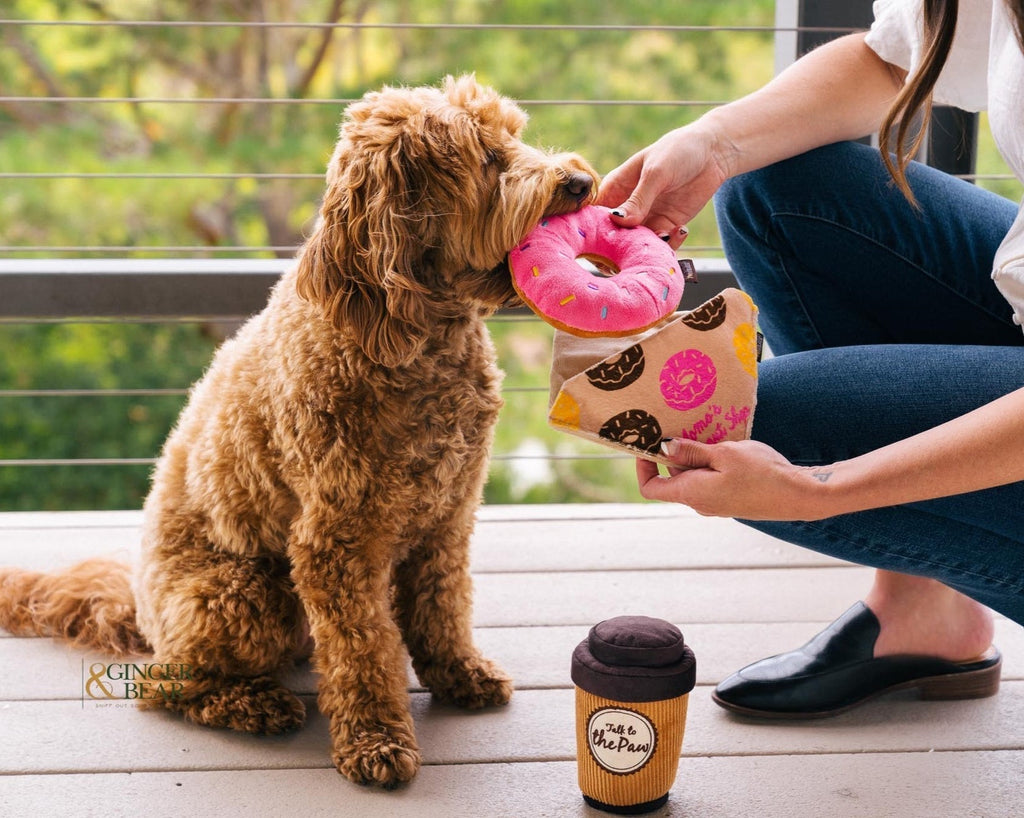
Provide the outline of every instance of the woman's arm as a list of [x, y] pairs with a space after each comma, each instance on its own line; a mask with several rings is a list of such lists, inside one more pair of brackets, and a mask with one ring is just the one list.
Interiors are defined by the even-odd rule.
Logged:
[[617, 221], [628, 227], [643, 223], [655, 231], [672, 234], [670, 241], [676, 247], [683, 238], [673, 231], [689, 222], [706, 204], [725, 179], [839, 140], [858, 138], [875, 131], [901, 87], [903, 75], [866, 45], [863, 32], [837, 39], [805, 55], [760, 90], [711, 111], [692, 124], [671, 131], [608, 174], [599, 191], [599, 203], [615, 208], [623, 214]]
[[876, 130], [902, 87], [906, 73], [883, 60], [865, 43], [865, 33], [854, 33], [827, 43], [796, 61], [761, 89], [739, 100], [711, 111], [694, 124], [714, 134], [717, 155], [728, 177], [763, 167], [821, 146], [845, 140], [861, 138]]
[[958, 494], [1024, 480], [1024, 388], [947, 423], [850, 460], [813, 468], [794, 466], [767, 445], [752, 441], [709, 445], [688, 441], [674, 441], [668, 450], [682, 470], [672, 469], [669, 477], [660, 476], [657, 465], [646, 460], [636, 463], [641, 493], [645, 498], [681, 502], [706, 515], [768, 520], [815, 520], [850, 512]]

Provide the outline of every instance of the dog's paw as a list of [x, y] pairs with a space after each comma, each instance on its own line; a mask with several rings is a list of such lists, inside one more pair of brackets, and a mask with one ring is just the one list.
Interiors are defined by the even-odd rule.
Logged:
[[403, 731], [382, 729], [378, 732], [363, 732], [351, 741], [336, 747], [332, 755], [332, 759], [339, 772], [355, 783], [366, 785], [374, 785], [392, 789], [414, 777], [421, 766], [421, 755], [413, 736]]
[[296, 695], [270, 677], [244, 679], [207, 677], [203, 679], [204, 690], [178, 700], [167, 700], [154, 704], [182, 713], [187, 719], [203, 725], [262, 735], [274, 735], [297, 729], [305, 722], [306, 712], [305, 705]]
[[506, 705], [509, 701], [513, 692], [512, 680], [494, 663], [484, 658], [476, 658], [461, 662], [433, 675], [431, 679], [424, 682], [433, 695], [442, 700], [467, 709], [479, 709], [484, 707]]
[[302, 726], [306, 718], [305, 704], [293, 693], [282, 686], [276, 685], [254, 693], [249, 699], [240, 701], [235, 709], [236, 725], [228, 725], [237, 730], [264, 735], [274, 735], [289, 732]]

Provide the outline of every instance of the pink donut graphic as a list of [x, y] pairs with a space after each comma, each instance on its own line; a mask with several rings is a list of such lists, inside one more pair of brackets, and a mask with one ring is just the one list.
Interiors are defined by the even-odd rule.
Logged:
[[687, 349], [672, 356], [667, 360], [660, 373], [660, 389], [665, 402], [670, 408], [682, 411], [692, 409], [710, 400], [717, 387], [717, 371], [712, 359], [697, 349]]

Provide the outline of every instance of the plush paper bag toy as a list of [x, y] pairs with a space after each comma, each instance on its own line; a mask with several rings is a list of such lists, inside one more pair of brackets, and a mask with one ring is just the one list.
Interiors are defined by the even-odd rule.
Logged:
[[756, 321], [757, 309], [746, 293], [729, 288], [688, 313], [679, 313], [667, 323], [631, 338], [579, 337], [557, 330], [554, 341], [549, 422], [552, 427], [656, 462], [671, 463], [660, 453], [663, 439], [686, 438], [708, 443], [749, 438], [756, 401], [757, 371], [761, 343]]

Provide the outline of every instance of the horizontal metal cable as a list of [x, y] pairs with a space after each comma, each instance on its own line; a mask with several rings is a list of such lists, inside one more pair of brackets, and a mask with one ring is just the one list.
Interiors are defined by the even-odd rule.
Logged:
[[[140, 325], [169, 324], [175, 325], [192, 324], [206, 325], [211, 324], [236, 324], [248, 317], [240, 314], [210, 315], [163, 315], [151, 316], [126, 314], [128, 315], [95, 317], [86, 315], [80, 316], [36, 317], [0, 317], [0, 326], [23, 326], [68, 324], [83, 325], [121, 325], [125, 324]], [[505, 315], [499, 314], [487, 319], [493, 322], [531, 322], [541, 320], [532, 315]]]
[[[82, 458], [78, 459], [60, 458], [0, 459], [0, 468], [7, 467], [17, 468], [32, 467], [76, 467], [80, 466], [101, 467], [124, 466], [153, 466], [157, 461], [157, 457], [149, 458]], [[501, 453], [490, 456], [491, 461], [533, 460], [542, 461], [614, 460], [630, 459], [629, 455], [611, 453], [607, 454], [580, 453], [576, 454], [557, 453], [543, 454], [524, 454]]]
[[74, 459], [52, 458], [40, 458], [36, 459], [6, 459], [0, 460], [0, 467], [35, 467], [48, 466], [52, 467], [65, 466], [151, 466], [156, 462], [156, 458], [86, 458]]
[[243, 179], [266, 180], [324, 180], [324, 173], [277, 173], [255, 172], [211, 172], [207, 173], [189, 172], [176, 173], [158, 172], [146, 173], [140, 172], [0, 172], [0, 179], [79, 179], [86, 180], [99, 179], [140, 180], [151, 179], [168, 180], [187, 179], [236, 180]]
[[117, 397], [158, 396], [181, 396], [187, 394], [188, 388], [160, 388], [138, 389], [123, 388], [125, 389], [14, 389], [8, 390], [0, 389], [0, 398], [61, 397]]
[[264, 252], [284, 252], [293, 253], [298, 250], [298, 245], [156, 245], [151, 246], [129, 245], [23, 245], [1, 245], [0, 253], [23, 252], [119, 252], [162, 253], [185, 252], [191, 253], [206, 252], [237, 252], [241, 253]]
[[795, 26], [782, 27], [773, 25], [682, 25], [660, 24], [558, 24], [492, 23], [324, 22], [279, 21], [119, 20], [48, 20], [0, 19], [0, 24], [28, 27], [145, 28], [233, 28], [256, 29], [431, 30], [530, 31], [631, 32], [660, 31], [679, 33], [708, 33], [718, 31], [764, 33], [830, 33], [855, 31], [860, 29], [844, 26], [817, 27]]
[[[248, 253], [265, 252], [296, 253], [300, 245], [291, 246], [283, 245], [250, 246], [230, 245], [169, 245], [165, 246], [117, 245], [65, 245], [61, 246], [47, 245], [0, 245], [0, 253], [30, 252], [34, 253], [49, 252], [85, 253], [108, 252], [168, 253], [181, 252], [193, 253], [212, 252], [220, 253], [229, 252]], [[722, 252], [722, 246], [705, 245], [707, 246], [687, 246], [687, 253], [703, 252]]]
[[[267, 97], [108, 97], [82, 96], [0, 96], [0, 101], [23, 104], [32, 103], [95, 104], [232, 104], [305, 105], [347, 105], [357, 101], [361, 98], [301, 98]], [[517, 103], [525, 107], [554, 105], [571, 106], [607, 107], [619, 106], [636, 107], [642, 106], [683, 107], [721, 106], [729, 100], [634, 100], [550, 99], [516, 99]]]
[[[158, 172], [149, 173], [141, 172], [27, 172], [0, 172], [0, 180], [42, 180], [65, 179], [85, 180], [104, 179], [131, 180], [184, 180], [188, 179], [209, 180], [239, 180], [243, 179], [264, 180], [310, 180], [321, 181], [325, 178], [324, 173], [297, 173], [240, 172], [180, 173]], [[969, 181], [994, 181], [1015, 180], [1017, 177], [1009, 173], [994, 173], [990, 174], [956, 174], [955, 177]]]
[[1018, 179], [1014, 174], [1008, 173], [994, 174], [950, 174], [960, 179], [967, 181], [1013, 181]]
[[103, 317], [64, 317], [0, 317], [0, 326], [24, 326], [70, 324], [91, 325], [143, 325], [166, 324], [173, 325], [196, 324], [202, 325], [213, 324], [234, 324], [245, 318], [237, 314], [209, 315], [153, 316], [137, 316], [131, 315]]
[[[0, 389], [0, 399], [9, 398], [66, 398], [99, 397], [103, 398], [118, 397], [146, 397], [183, 396], [188, 394], [188, 388], [116, 389]], [[503, 387], [502, 392], [507, 393], [548, 393], [548, 386], [521, 386], [519, 387]]]

